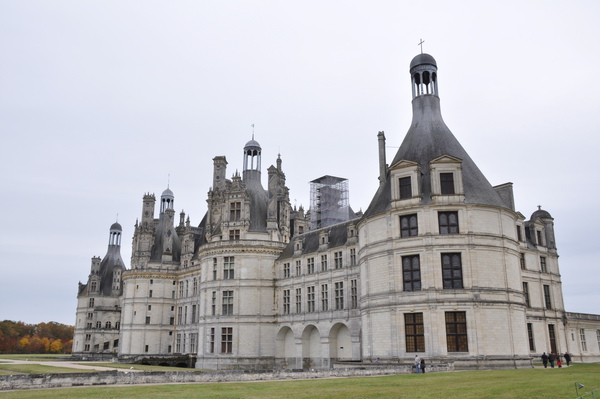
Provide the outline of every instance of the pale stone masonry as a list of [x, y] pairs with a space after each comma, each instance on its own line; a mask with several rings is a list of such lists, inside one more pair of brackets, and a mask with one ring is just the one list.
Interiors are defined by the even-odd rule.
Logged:
[[[490, 367], [529, 367], [543, 352], [570, 353], [575, 361], [600, 361], [600, 316], [565, 313], [552, 215], [540, 208], [528, 218], [516, 211], [511, 182], [493, 187], [444, 123], [441, 114], [436, 60], [424, 53], [411, 60], [410, 73], [413, 97], [413, 121], [390, 166], [385, 161], [385, 133], [377, 134], [379, 157], [379, 186], [364, 214], [356, 214], [344, 203], [338, 211], [329, 207], [347, 196], [342, 179], [323, 175], [308, 212], [291, 207], [280, 156], [268, 170], [267, 189], [261, 185], [262, 147], [253, 139], [244, 145], [242, 173], [228, 178], [226, 157], [214, 157], [213, 184], [208, 193], [206, 214], [196, 227], [182, 211], [177, 222], [173, 192], [168, 188], [161, 194], [157, 219], [155, 195], [143, 195], [141, 219], [135, 222], [130, 266], [126, 268], [119, 254], [121, 226], [116, 223], [110, 229], [109, 251], [103, 260], [93, 257], [89, 281], [79, 287], [74, 353], [88, 357], [113, 356], [124, 361], [180, 362], [183, 355], [201, 369], [326, 369], [338, 364], [410, 364], [417, 354], [431, 364], [451, 364], [454, 369]], [[322, 211], [332, 212], [336, 221], [329, 225]], [[328, 181], [343, 184], [327, 186]]]

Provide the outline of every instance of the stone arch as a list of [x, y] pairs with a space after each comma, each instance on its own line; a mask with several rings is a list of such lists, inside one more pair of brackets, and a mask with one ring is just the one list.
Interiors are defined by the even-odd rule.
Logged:
[[306, 326], [302, 334], [302, 366], [304, 369], [308, 369], [316, 367], [321, 367], [322, 350], [321, 345], [321, 335], [317, 327], [311, 324], [311, 325]]
[[276, 337], [276, 361], [279, 367], [284, 369], [291, 368], [295, 368], [296, 351], [294, 334], [291, 328], [286, 326], [281, 328], [278, 333]]
[[338, 360], [342, 361], [347, 360], [353, 360], [353, 346], [351, 334], [349, 329], [344, 323], [337, 323], [331, 328], [329, 336], [330, 356], [333, 361]]

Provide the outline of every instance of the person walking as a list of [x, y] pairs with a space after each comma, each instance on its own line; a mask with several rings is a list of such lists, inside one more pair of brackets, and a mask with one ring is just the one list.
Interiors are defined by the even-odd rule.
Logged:
[[544, 368], [547, 368], [549, 358], [547, 354], [546, 355], [545, 351], [541, 357], [543, 364]]
[[564, 358], [567, 366], [569, 366], [571, 361], [571, 358], [568, 352], [565, 352], [564, 354]]
[[551, 366], [551, 368], [554, 368], [554, 363], [556, 359], [556, 358], [555, 354], [551, 352], [549, 356], [549, 362]]
[[415, 359], [414, 362], [417, 375], [418, 374], [420, 374], [420, 370], [421, 360], [418, 355], [415, 355]]
[[422, 373], [424, 374], [425, 372], [425, 362], [424, 358], [421, 358], [420, 363], [420, 368]]

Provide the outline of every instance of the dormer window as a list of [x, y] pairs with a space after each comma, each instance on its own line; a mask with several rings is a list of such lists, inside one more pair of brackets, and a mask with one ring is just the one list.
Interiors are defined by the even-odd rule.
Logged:
[[464, 202], [464, 189], [462, 175], [462, 160], [458, 158], [448, 155], [444, 155], [435, 159], [430, 162], [430, 175], [432, 199], [438, 203], [449, 203]]
[[399, 179], [400, 197], [400, 199], [408, 199], [412, 197], [412, 191], [411, 178], [412, 177], [408, 176], [407, 177], [403, 177]]
[[241, 202], [234, 202], [230, 203], [230, 221], [239, 221], [241, 218]]
[[421, 194], [420, 189], [420, 173], [419, 164], [411, 161], [401, 160], [390, 167], [392, 187], [392, 199], [396, 206], [404, 206], [415, 205], [419, 203]]
[[454, 174], [452, 173], [440, 173], [440, 178], [441, 194], [444, 195], [450, 195], [455, 194], [454, 178]]

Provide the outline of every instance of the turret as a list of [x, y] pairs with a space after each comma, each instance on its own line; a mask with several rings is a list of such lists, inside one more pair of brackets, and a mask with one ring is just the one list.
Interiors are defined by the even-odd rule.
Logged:
[[253, 139], [247, 142], [244, 148], [243, 171], [243, 181], [256, 180], [260, 181], [261, 175], [261, 152], [262, 150], [259, 143]]
[[167, 209], [174, 209], [174, 196], [172, 191], [168, 188], [164, 190], [161, 196], [161, 204], [160, 213], [164, 213]]

